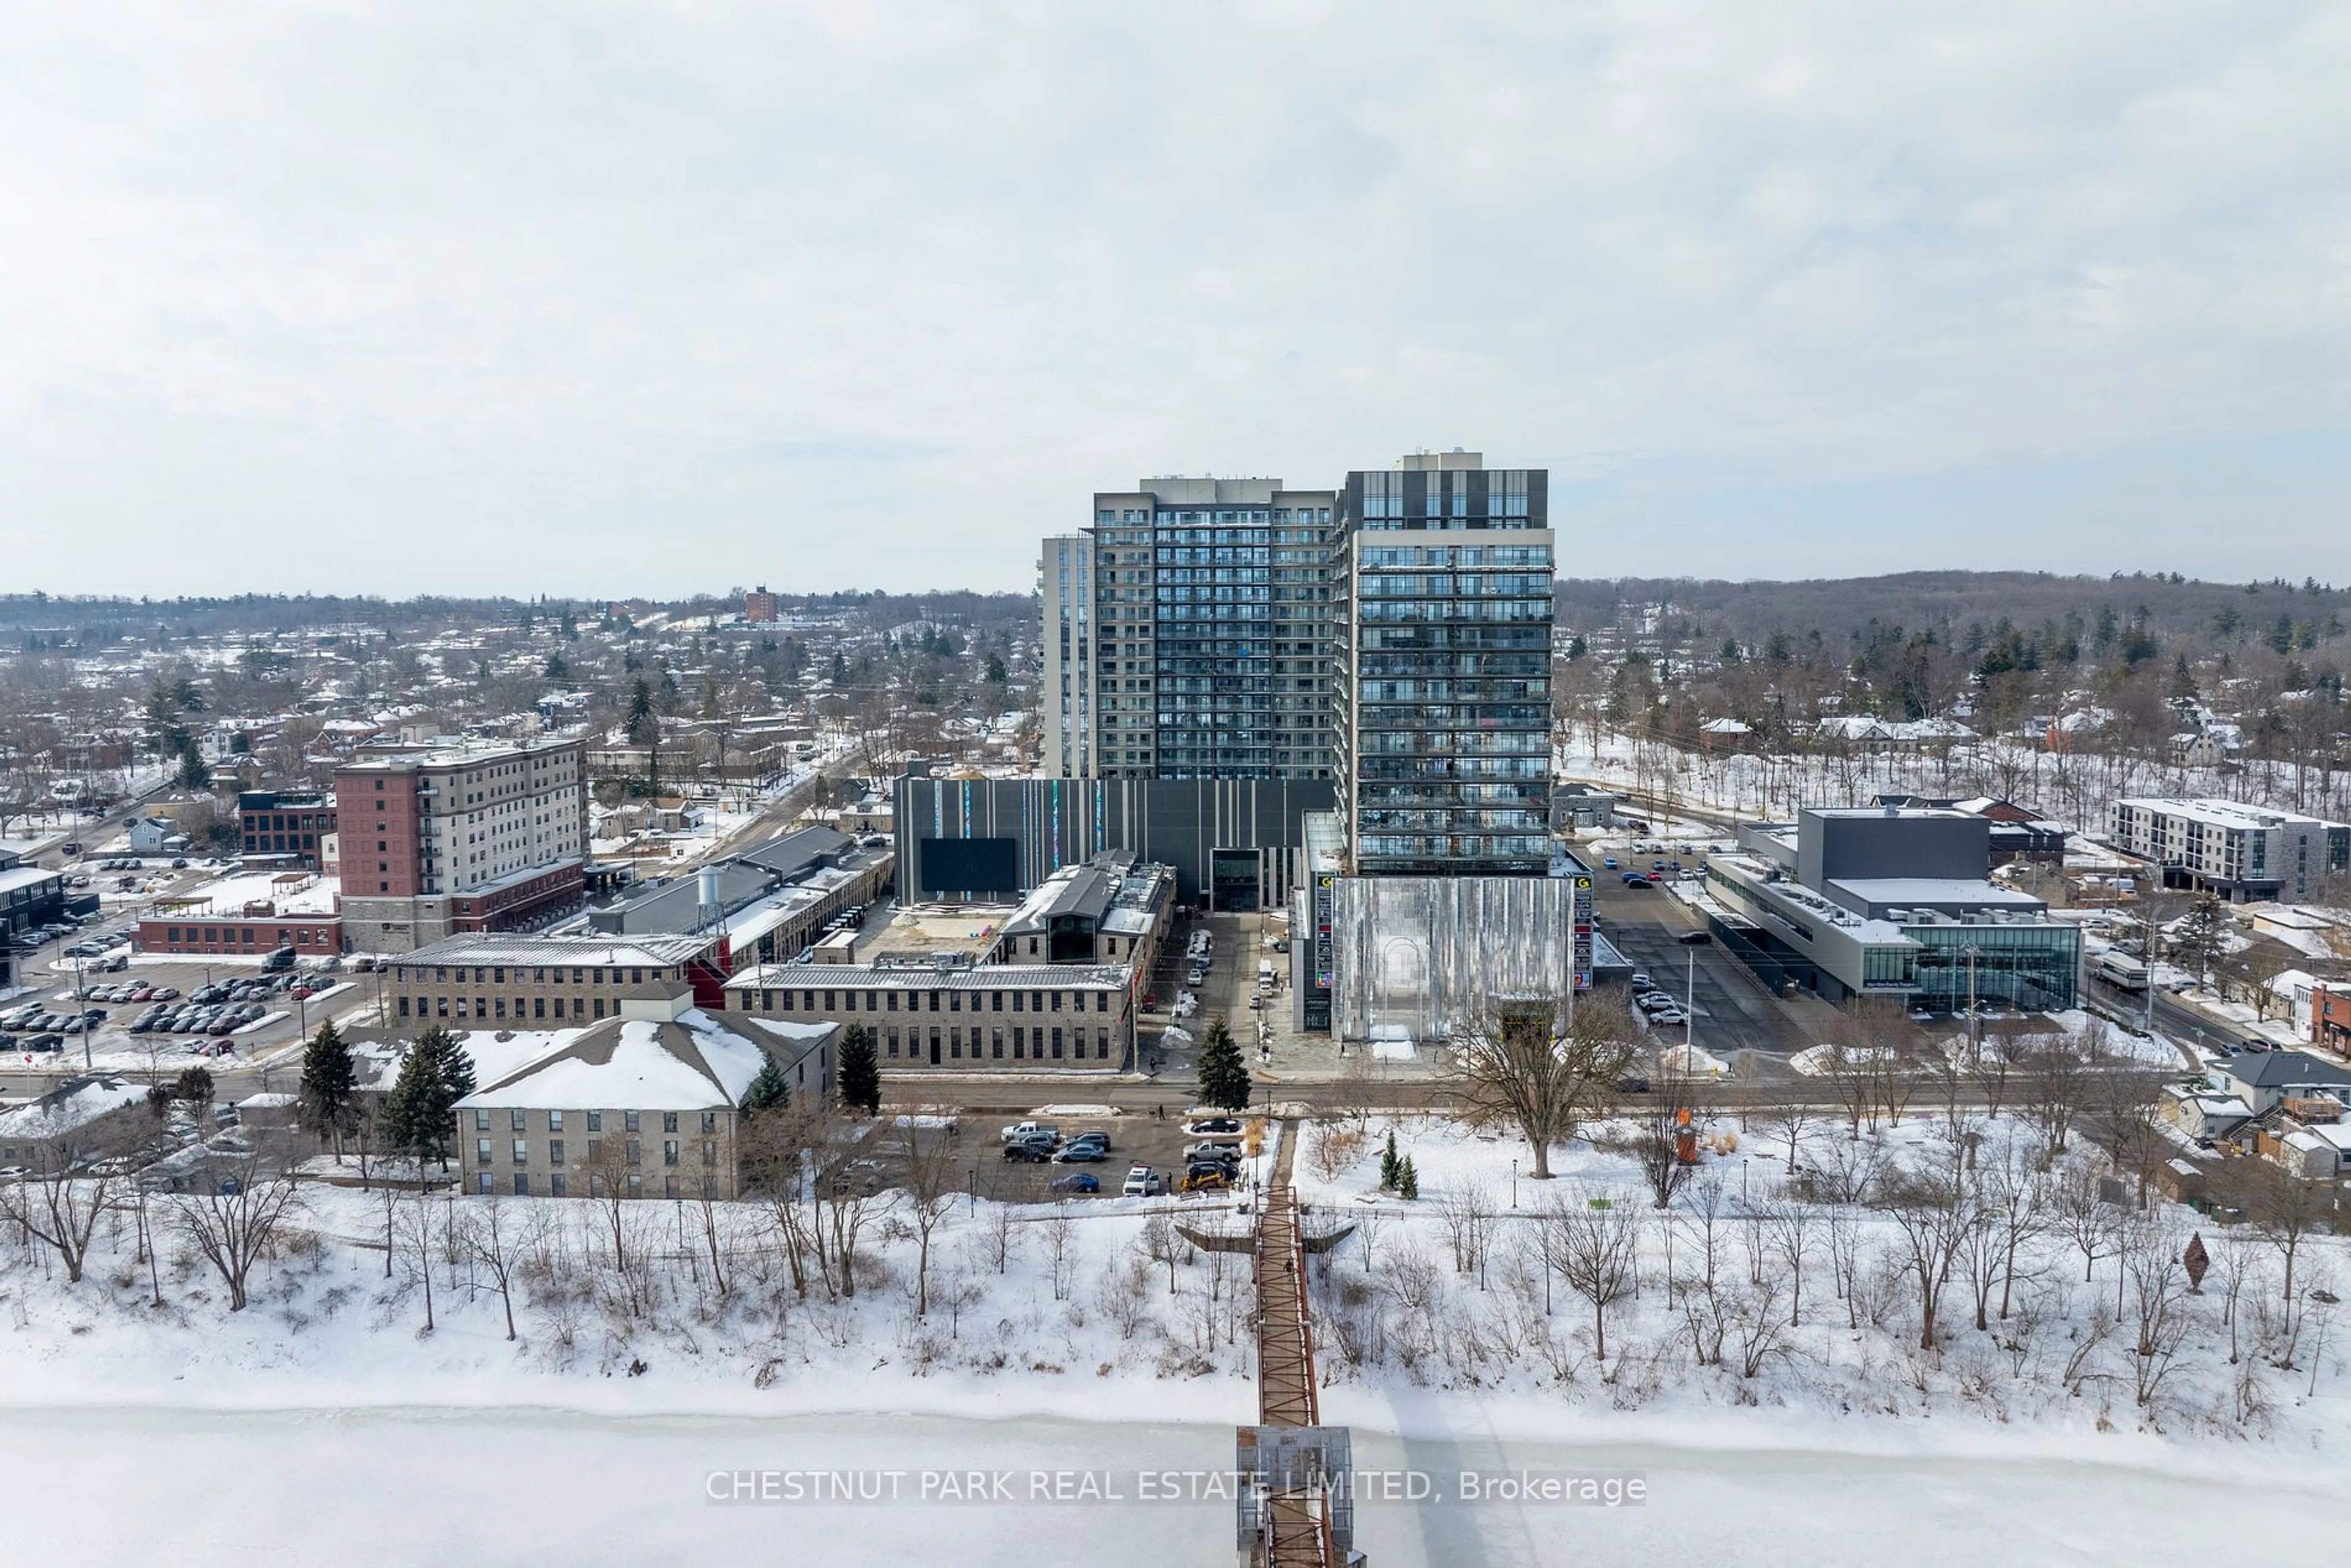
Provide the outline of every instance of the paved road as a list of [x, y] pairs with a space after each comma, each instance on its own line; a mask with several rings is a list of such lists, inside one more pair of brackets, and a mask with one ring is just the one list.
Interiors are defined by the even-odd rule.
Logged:
[[[2190, 1041], [2216, 1051], [2233, 1046], [2241, 1048], [2251, 1042], [2268, 1049], [2273, 1042], [2258, 1040], [2246, 1030], [2220, 1021], [2159, 989], [2153, 993], [2153, 1020], [2156, 1031], [2176, 1040]], [[2091, 975], [2085, 981], [2090, 998], [2108, 1013], [2141, 1023], [2147, 1018], [2147, 991], [2126, 991]]]

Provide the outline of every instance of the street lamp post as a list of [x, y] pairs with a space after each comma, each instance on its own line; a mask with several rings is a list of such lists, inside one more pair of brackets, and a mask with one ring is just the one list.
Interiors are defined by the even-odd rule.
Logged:
[[1695, 1000], [1695, 956], [1696, 948], [1694, 945], [1687, 949], [1685, 1015], [1685, 1072], [1689, 1070], [1694, 1040]]
[[1967, 960], [1969, 982], [1969, 1009], [1970, 1055], [1974, 1063], [1980, 1064], [1980, 1025], [1978, 1012], [1977, 978], [1976, 966], [1978, 948], [1973, 943], [1963, 945], [1962, 951]]
[[78, 956], [74, 958], [76, 978], [75, 996], [77, 1006], [77, 1020], [79, 1024], [84, 1049], [86, 1071], [93, 1067], [93, 1060], [90, 1040], [90, 1021], [87, 1016], [86, 1003], [88, 999], [84, 984], [84, 966], [82, 958]]
[[1518, 1207], [1517, 1185], [1519, 1160], [1514, 1156], [1511, 1161], [1511, 1206], [1514, 1210]]

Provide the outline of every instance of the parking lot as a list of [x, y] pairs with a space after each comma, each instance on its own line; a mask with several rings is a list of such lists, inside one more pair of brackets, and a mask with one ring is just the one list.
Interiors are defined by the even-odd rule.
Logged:
[[[78, 984], [73, 964], [51, 948], [19, 972], [26, 992], [0, 1008], [0, 1018], [15, 1019], [32, 1008], [57, 1016], [95, 1011], [105, 1014], [89, 1031], [0, 1024], [0, 1060], [17, 1073], [66, 1075], [92, 1068], [133, 1072], [143, 1077], [168, 1076], [186, 1066], [225, 1059], [247, 1065], [292, 1047], [319, 1019], [364, 998], [367, 993], [351, 984], [368, 977], [301, 969], [265, 976], [256, 964], [130, 958], [119, 971], [85, 962]], [[235, 987], [249, 993], [239, 998], [219, 997], [219, 1008], [243, 1007], [247, 1014], [226, 1032], [207, 1032], [225, 1021], [226, 1012], [214, 1013], [196, 1028], [193, 998]], [[130, 1025], [157, 1006], [179, 1010], [181, 1028], [133, 1032]], [[121, 992], [143, 988], [152, 993], [142, 1000], [119, 1000]], [[50, 1050], [27, 1049], [45, 1035], [58, 1037]], [[308, 998], [292, 994], [303, 987], [312, 990]]]
[[[1172, 1193], [1185, 1173], [1186, 1146], [1205, 1140], [1184, 1131], [1186, 1105], [1170, 1102], [1164, 1120], [1150, 1114], [1059, 1114], [1033, 1117], [965, 1113], [951, 1136], [954, 1186], [974, 1195], [1008, 1202], [1040, 1203], [1066, 1198], [1118, 1197], [1129, 1171], [1137, 1165], [1152, 1166]], [[1110, 1142], [1105, 1159], [1034, 1162], [1006, 1158], [1002, 1129], [1031, 1119], [1057, 1126], [1062, 1145], [1087, 1132], [1105, 1133]], [[896, 1128], [884, 1124], [866, 1139], [865, 1169], [878, 1186], [900, 1186], [907, 1180], [906, 1139], [944, 1136], [933, 1127]], [[1263, 1145], [1262, 1121], [1243, 1118], [1242, 1152]], [[1191, 1195], [1203, 1203], [1228, 1200], [1230, 1192], [1212, 1191]], [[1100, 1190], [1090, 1194], [1076, 1190], [1084, 1176], [1092, 1177]]]

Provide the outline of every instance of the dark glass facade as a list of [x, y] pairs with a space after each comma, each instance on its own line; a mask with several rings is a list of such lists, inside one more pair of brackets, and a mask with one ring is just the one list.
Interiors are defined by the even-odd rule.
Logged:
[[1549, 870], [1550, 680], [1554, 555], [1547, 517], [1547, 476], [1542, 470], [1484, 470], [1468, 455], [1408, 460], [1398, 470], [1351, 473], [1341, 498], [1343, 576], [1335, 690], [1343, 755], [1341, 777], [1355, 870], [1363, 873], [1540, 874]]

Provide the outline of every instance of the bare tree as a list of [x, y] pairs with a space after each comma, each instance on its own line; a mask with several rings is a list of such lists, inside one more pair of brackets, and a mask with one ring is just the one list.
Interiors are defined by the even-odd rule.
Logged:
[[1769, 1202], [1761, 1211], [1764, 1240], [1785, 1267], [1790, 1285], [1790, 1327], [1802, 1326], [1802, 1288], [1812, 1230], [1813, 1212], [1810, 1204], [1782, 1197]]
[[1165, 1214], [1155, 1214], [1146, 1221], [1139, 1237], [1139, 1243], [1145, 1257], [1155, 1263], [1164, 1264], [1167, 1270], [1169, 1295], [1176, 1292], [1176, 1265], [1182, 1259], [1187, 1246], [1171, 1219]]
[[2086, 1030], [2061, 1034], [2010, 1037], [2006, 1049], [2022, 1055], [2014, 1068], [2021, 1082], [2021, 1104], [2037, 1124], [2051, 1154], [2064, 1154], [2074, 1121], [2084, 1103], [2094, 1043]]
[[2053, 1223], [2085, 1256], [2085, 1283], [2094, 1279], [2095, 1263], [2099, 1257], [2112, 1255], [2116, 1249], [2121, 1218], [2118, 1210], [2102, 1197], [2096, 1177], [2090, 1172], [2077, 1169], [2068, 1172], [2051, 1194], [2049, 1212]]
[[1466, 1121], [1475, 1127], [1510, 1126], [1530, 1145], [1531, 1178], [1550, 1179], [1550, 1147], [1573, 1138], [1580, 1126], [1612, 1104], [1634, 1059], [1635, 1034], [1630, 1012], [1612, 988], [1579, 998], [1546, 993], [1493, 1001], [1463, 1023], [1452, 1040], [1451, 1084]]
[[421, 1288], [425, 1333], [430, 1333], [435, 1326], [432, 1270], [434, 1233], [435, 1195], [421, 1181], [397, 1209], [394, 1229], [396, 1252], [401, 1264], [410, 1271], [409, 1279]]
[[1921, 1316], [1920, 1349], [1930, 1351], [1937, 1347], [1940, 1303], [1970, 1229], [1983, 1223], [1979, 1212], [1967, 1202], [1959, 1184], [1947, 1172], [1907, 1174], [1888, 1183], [1877, 1206], [1892, 1220], [1902, 1244], [1901, 1257], [1917, 1291]]
[[2162, 1080], [2157, 1074], [2109, 1061], [2102, 1061], [2085, 1083], [2090, 1135], [2107, 1151], [2118, 1170], [2136, 1176], [2137, 1204], [2144, 1208], [2147, 1203], [2152, 1173], [2168, 1156], [2172, 1145], [2159, 1114]]
[[1685, 1075], [1662, 1076], [1642, 1108], [1635, 1136], [1634, 1153], [1646, 1180], [1655, 1208], [1666, 1209], [1688, 1182], [1695, 1168], [1695, 1140], [1707, 1113], [1699, 1099], [1699, 1082]]
[[214, 1179], [204, 1192], [178, 1195], [173, 1201], [174, 1217], [181, 1232], [220, 1275], [230, 1294], [230, 1311], [242, 1311], [246, 1303], [246, 1285], [252, 1269], [274, 1249], [282, 1223], [297, 1209], [299, 1201], [297, 1185], [286, 1175], [265, 1176], [248, 1160], [233, 1176]]
[[120, 1179], [98, 1152], [113, 1145], [70, 1135], [31, 1146], [28, 1169], [13, 1179], [0, 1180], [0, 1218], [15, 1223], [22, 1232], [56, 1252], [70, 1283], [79, 1283], [99, 1218], [112, 1205]]
[[548, 1222], [545, 1211], [533, 1207], [526, 1209], [518, 1220], [509, 1217], [504, 1201], [495, 1194], [467, 1206], [457, 1238], [465, 1253], [490, 1275], [500, 1295], [506, 1323], [506, 1338], [510, 1342], [517, 1338], [511, 1297], [515, 1275], [525, 1260], [537, 1252], [546, 1238]]
[[916, 1318], [926, 1317], [929, 1306], [929, 1278], [934, 1236], [957, 1197], [962, 1196], [957, 1179], [959, 1166], [955, 1144], [944, 1130], [935, 1130], [927, 1140], [922, 1135], [925, 1130], [910, 1123], [901, 1150], [905, 1182], [901, 1201], [917, 1244]]
[[2124, 1227], [2121, 1239], [2122, 1270], [2127, 1282], [2126, 1302], [2135, 1332], [2133, 1349], [2137, 1404], [2143, 1407], [2151, 1404], [2171, 1372], [2190, 1324], [2186, 1301], [2189, 1283], [2179, 1257], [2184, 1239], [2173, 1227], [2159, 1218], [2142, 1216]]
[[1605, 1332], [1608, 1310], [1632, 1291], [1638, 1269], [1639, 1224], [1631, 1208], [1614, 1193], [1587, 1192], [1572, 1200], [1562, 1197], [1544, 1212], [1540, 1222], [1549, 1234], [1545, 1255], [1564, 1283], [1593, 1308], [1595, 1359], [1605, 1362], [1607, 1353]]
[[1073, 1281], [1075, 1226], [1066, 1202], [1058, 1206], [1044, 1226], [1052, 1291], [1055, 1301], [1069, 1300]]

